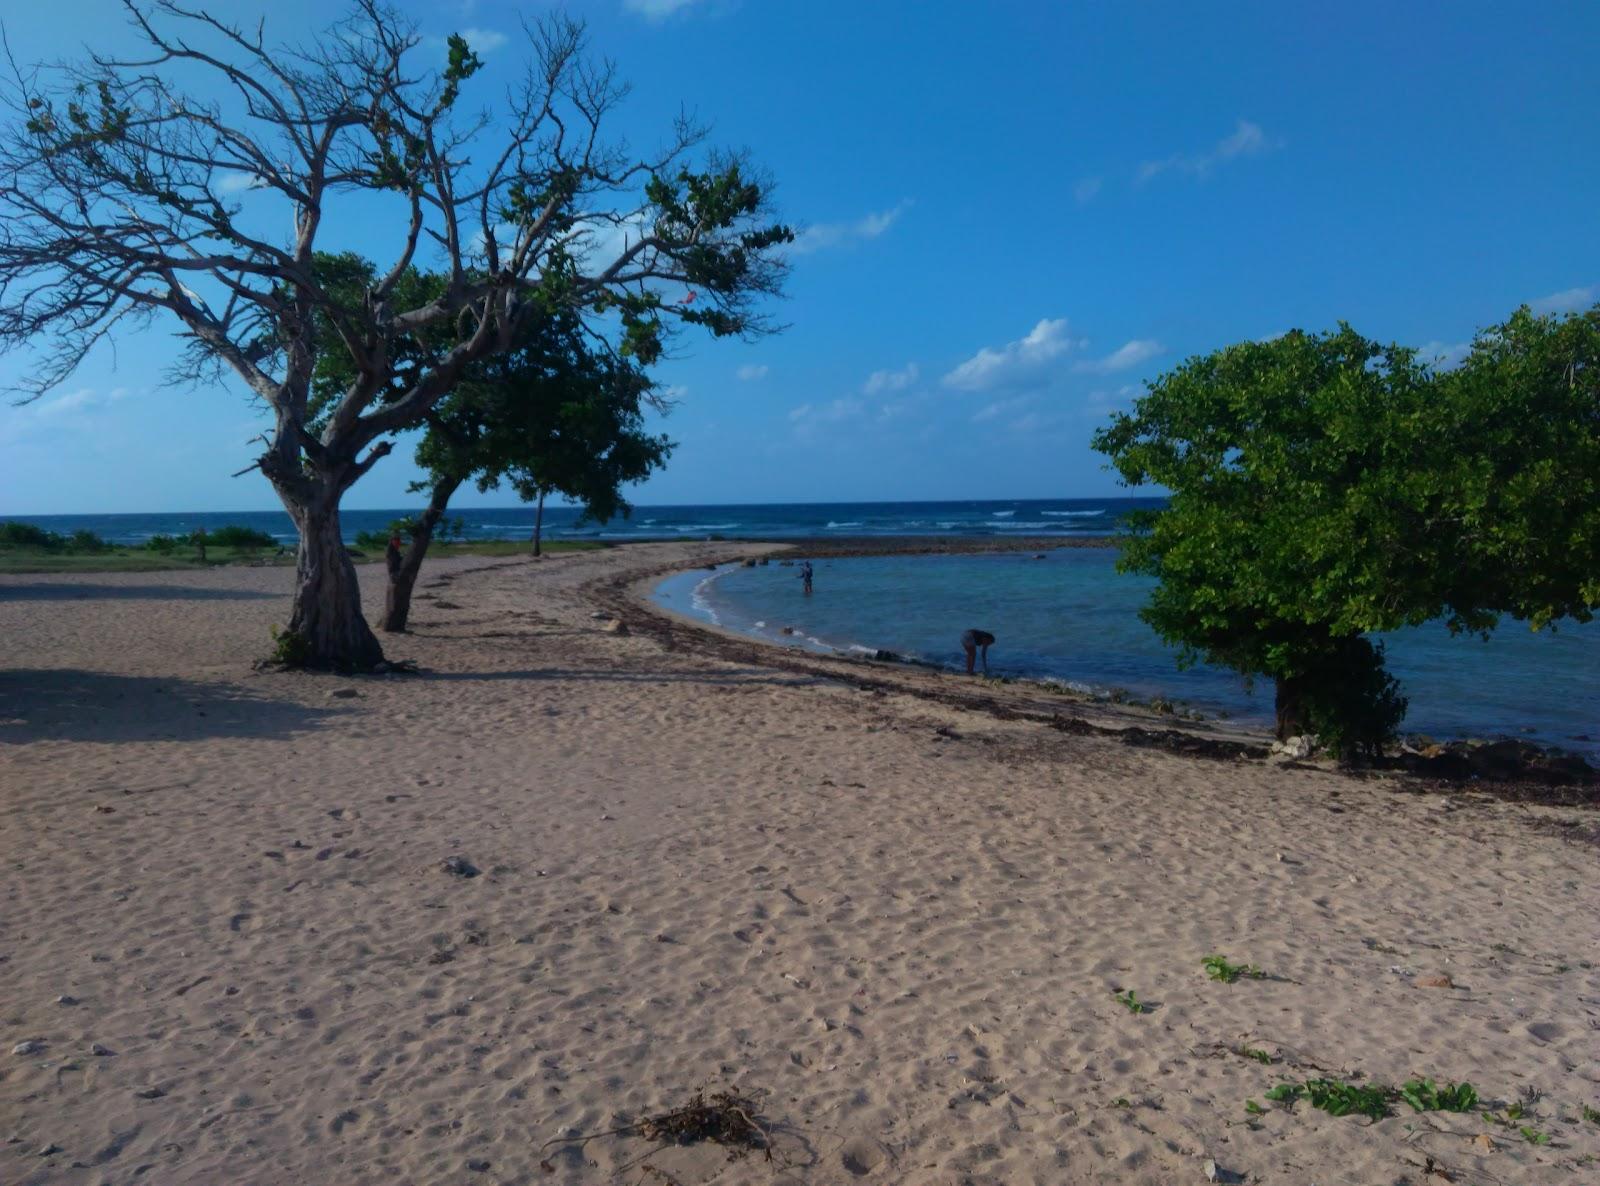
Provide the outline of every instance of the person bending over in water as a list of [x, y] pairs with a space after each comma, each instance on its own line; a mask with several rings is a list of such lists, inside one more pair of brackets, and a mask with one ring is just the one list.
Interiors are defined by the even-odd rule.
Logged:
[[987, 658], [988, 647], [995, 643], [995, 637], [986, 631], [975, 629], [968, 629], [961, 635], [961, 642], [966, 658], [966, 674], [973, 674], [975, 657], [981, 648], [983, 671], [988, 675]]

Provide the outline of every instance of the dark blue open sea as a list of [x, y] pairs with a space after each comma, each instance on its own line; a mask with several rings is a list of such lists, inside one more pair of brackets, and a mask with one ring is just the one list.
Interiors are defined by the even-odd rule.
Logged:
[[[686, 574], [664, 585], [658, 596], [669, 606], [772, 641], [851, 651], [885, 649], [945, 665], [960, 662], [959, 634], [970, 625], [988, 629], [1000, 639], [990, 658], [998, 673], [1179, 699], [1202, 711], [1264, 725], [1270, 716], [1271, 688], [1251, 689], [1233, 674], [1204, 668], [1179, 671], [1170, 652], [1136, 616], [1148, 583], [1116, 573], [1111, 549], [1060, 548], [1038, 562], [1025, 553], [845, 558], [819, 561], [815, 596], [803, 599], [794, 568], [779, 566]], [[1391, 666], [1412, 701], [1406, 729], [1439, 737], [1513, 735], [1600, 755], [1600, 622], [1534, 634], [1510, 620], [1487, 643], [1428, 626], [1386, 638]], [[606, 524], [582, 523], [573, 508], [546, 508], [545, 538], [619, 540], [721, 538], [1094, 536], [1114, 534], [1127, 509], [1161, 505], [1151, 499], [1062, 499], [1026, 501], [747, 505], [637, 507], [630, 518]], [[294, 542], [293, 526], [283, 512], [18, 517], [62, 533], [85, 529], [122, 544], [238, 522]], [[532, 507], [456, 509], [469, 538], [526, 538], [534, 528]], [[344, 511], [346, 537], [383, 528], [405, 510]]]
[[[636, 507], [630, 517], [605, 524], [581, 522], [577, 509], [547, 506], [544, 519], [545, 538], [613, 540], [723, 538], [786, 539], [825, 536], [906, 536], [1104, 535], [1115, 532], [1121, 511], [1163, 505], [1160, 499], [1113, 498], [1028, 501], [729, 505]], [[297, 538], [291, 519], [281, 511], [39, 516], [0, 516], [30, 522], [64, 534], [87, 529], [112, 542], [138, 545], [156, 534], [176, 535], [231, 524], [250, 526], [291, 543]], [[454, 508], [447, 517], [461, 520], [468, 539], [526, 538], [533, 532], [535, 513], [531, 505], [511, 508]], [[375, 510], [343, 510], [341, 522], [348, 542], [363, 531], [383, 531], [392, 520], [421, 510], [417, 507]]]

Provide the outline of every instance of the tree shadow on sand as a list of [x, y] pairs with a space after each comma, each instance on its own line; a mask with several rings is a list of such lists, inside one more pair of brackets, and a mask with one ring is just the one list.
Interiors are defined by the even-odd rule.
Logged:
[[159, 584], [135, 585], [94, 584], [73, 582], [26, 582], [22, 583], [0, 583], [0, 601], [121, 600], [279, 600], [286, 594], [262, 591]]
[[214, 738], [272, 740], [288, 738], [317, 728], [341, 711], [265, 697], [227, 682], [206, 683], [177, 678], [129, 676], [75, 669], [0, 669], [0, 745], [52, 740], [116, 743], [134, 741], [190, 741]]

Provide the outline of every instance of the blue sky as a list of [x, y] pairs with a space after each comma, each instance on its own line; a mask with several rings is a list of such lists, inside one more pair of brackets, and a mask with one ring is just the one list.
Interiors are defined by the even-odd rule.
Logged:
[[[681, 445], [668, 470], [633, 493], [637, 503], [1096, 496], [1118, 489], [1087, 438], [1147, 380], [1186, 357], [1238, 340], [1349, 321], [1366, 334], [1448, 354], [1523, 301], [1554, 310], [1600, 301], [1600, 133], [1591, 55], [1600, 38], [1600, 7], [1592, 3], [1084, 4], [773, 0], [591, 0], [566, 6], [635, 87], [617, 125], [638, 146], [655, 144], [681, 105], [715, 125], [714, 142], [747, 148], [777, 178], [782, 214], [801, 227], [788, 298], [773, 310], [788, 331], [753, 344], [685, 337], [659, 374], [678, 399], [665, 428]], [[278, 504], [260, 475], [228, 476], [248, 463], [262, 421], [238, 389], [170, 390], [160, 380], [177, 344], [161, 323], [94, 355], [68, 385], [26, 409], [0, 405], [0, 513], [265, 509]], [[491, 106], [523, 54], [519, 21], [540, 3], [404, 1], [427, 36], [464, 31], [487, 61], [467, 98]], [[112, 0], [56, 0], [5, 12], [11, 50], [26, 61], [127, 41]], [[219, 0], [218, 11], [267, 14], [269, 33], [293, 39], [327, 19], [328, 0]], [[406, 506], [414, 471], [403, 446], [347, 495], [347, 507]], [[383, 228], [352, 223], [326, 246], [386, 255]], [[505, 495], [463, 496], [463, 503], [507, 505]], [[0, 358], [0, 379], [26, 364]]]

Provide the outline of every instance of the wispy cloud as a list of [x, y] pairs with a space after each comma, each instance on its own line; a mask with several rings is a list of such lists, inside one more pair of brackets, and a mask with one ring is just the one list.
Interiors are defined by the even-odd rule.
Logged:
[[481, 55], [490, 53], [506, 45], [510, 39], [508, 35], [497, 30], [474, 27], [468, 27], [458, 30], [471, 50]]
[[661, 21], [701, 1], [699, 0], [623, 0], [623, 8], [627, 11], [640, 15], [651, 21]]
[[796, 438], [802, 441], [815, 440], [847, 422], [858, 420], [866, 413], [866, 405], [860, 400], [847, 397], [820, 404], [806, 403], [791, 410], [788, 416]]
[[863, 393], [870, 396], [884, 393], [904, 390], [917, 381], [920, 372], [916, 363], [912, 362], [900, 370], [878, 370], [873, 372], [864, 383], [862, 389]]
[[1135, 367], [1164, 352], [1164, 347], [1160, 342], [1150, 339], [1133, 339], [1103, 358], [1080, 361], [1074, 364], [1074, 370], [1085, 373], [1110, 374]]
[[739, 367], [736, 372], [736, 377], [741, 381], [749, 382], [764, 379], [768, 374], [770, 369], [768, 365], [747, 364]]
[[260, 187], [263, 183], [260, 178], [253, 174], [248, 173], [230, 172], [222, 175], [215, 185], [216, 191], [226, 194], [239, 193]]
[[1073, 190], [1076, 201], [1081, 205], [1086, 204], [1094, 199], [1100, 192], [1103, 186], [1103, 178], [1099, 176], [1084, 177], [1076, 183]]
[[1541, 314], [1558, 313], [1575, 311], [1600, 301], [1600, 284], [1584, 287], [1575, 287], [1545, 296], [1530, 302], [1533, 312]]
[[1239, 120], [1233, 133], [1219, 141], [1208, 150], [1197, 154], [1177, 153], [1162, 159], [1146, 161], [1140, 165], [1136, 175], [1138, 182], [1142, 184], [1163, 173], [1172, 172], [1204, 179], [1221, 165], [1239, 158], [1266, 153], [1283, 147], [1283, 140], [1268, 136], [1259, 125], [1247, 120]]
[[979, 409], [971, 416], [971, 423], [986, 423], [994, 421], [1003, 416], [1018, 412], [1034, 402], [1035, 396], [1021, 396], [990, 403]]
[[1470, 341], [1451, 343], [1446, 343], [1439, 341], [1429, 341], [1418, 348], [1418, 356], [1438, 370], [1450, 370], [1459, 366], [1470, 352], [1472, 345]]
[[912, 204], [911, 200], [904, 200], [888, 210], [872, 213], [851, 222], [817, 224], [803, 229], [789, 250], [795, 253], [805, 254], [854, 242], [875, 239], [888, 231]]
[[1040, 381], [1052, 368], [1052, 364], [1073, 349], [1081, 348], [1087, 342], [1070, 336], [1066, 319], [1042, 319], [1026, 336], [997, 348], [985, 347], [943, 376], [943, 385], [959, 390], [981, 391], [1026, 385]]

